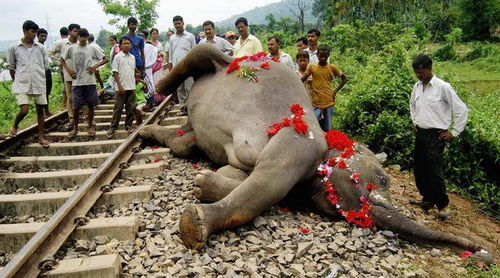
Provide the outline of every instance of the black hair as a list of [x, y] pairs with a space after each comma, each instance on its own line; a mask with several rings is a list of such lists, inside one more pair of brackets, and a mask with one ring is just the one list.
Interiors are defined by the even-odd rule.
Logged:
[[74, 29], [76, 28], [78, 30], [81, 28], [79, 24], [75, 24], [73, 23], [68, 26], [68, 31], [70, 32]]
[[331, 48], [329, 46], [322, 44], [323, 45], [319, 45], [317, 51], [318, 53], [321, 52], [321, 51], [330, 53], [331, 52]]
[[214, 22], [213, 22], [209, 20], [208, 20], [204, 22], [202, 26], [204, 27], [205, 26], [210, 25], [213, 26], [211, 27], [215, 29], [215, 27]]
[[269, 41], [273, 39], [275, 40], [278, 45], [282, 45], [281, 44], [279, 37], [275, 36], [270, 36], [272, 37], [268, 38], [268, 42]]
[[432, 66], [432, 59], [427, 55], [423, 54], [419, 54], [413, 61], [412, 65], [413, 69], [421, 68], [426, 69], [430, 69]]
[[39, 28], [39, 26], [34, 22], [30, 20], [26, 20], [23, 24], [22, 27], [23, 31], [36, 30], [40, 29]]
[[88, 30], [84, 28], [80, 28], [82, 29], [79, 29], [78, 34], [79, 37], [86, 37], [88, 38], [90, 36]]
[[237, 19], [235, 23], [235, 27], [236, 26], [240, 23], [242, 23], [246, 26], [248, 26], [248, 22], [246, 18], [245, 17], [241, 17]]
[[131, 24], [138, 24], [138, 20], [134, 17], [129, 17], [131, 18], [128, 18], [127, 22], [127, 26]]
[[69, 31], [67, 27], [61, 27], [59, 31], [61, 36], [65, 36], [69, 35]]
[[95, 38], [93, 34], [89, 34], [88, 38], [88, 42], [91, 43], [95, 40]]
[[38, 37], [40, 34], [44, 34], [48, 35], [47, 29], [46, 31], [44, 28], [40, 28], [39, 30], [38, 28], [37, 35]]
[[178, 15], [177, 15], [173, 17], [173, 22], [180, 21], [184, 23], [182, 16]]
[[146, 30], [142, 30], [141, 32], [144, 36], [146, 40], [147, 39], [149, 34], [150, 33]]
[[149, 33], [150, 34], [151, 34], [155, 31], [159, 34], [160, 34], [159, 30], [156, 28], [152, 28]]
[[317, 36], [320, 37], [321, 35], [320, 31], [317, 29], [313, 29], [315, 28], [311, 29], [306, 33], [309, 34], [313, 33]]
[[111, 35], [107, 38], [112, 38], [116, 41], [117, 41], [117, 37], [115, 35]]
[[301, 42], [305, 45], [308, 45], [308, 42], [306, 37], [301, 37], [297, 39], [296, 42], [296, 43]]
[[119, 45], [121, 46], [124, 40], [126, 40], [130, 42], [131, 42], [131, 39], [130, 38], [126, 36], [122, 36], [119, 41]]
[[300, 58], [307, 58], [309, 60], [310, 58], [309, 53], [305, 51], [301, 51], [297, 53], [295, 58], [296, 58], [297, 61]]

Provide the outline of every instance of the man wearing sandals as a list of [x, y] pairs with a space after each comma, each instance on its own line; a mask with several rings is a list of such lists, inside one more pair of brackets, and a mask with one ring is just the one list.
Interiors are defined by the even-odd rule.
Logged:
[[[86, 105], [88, 108], [88, 133], [90, 137], [95, 137], [95, 127], [93, 123], [94, 113], [94, 107], [99, 104], [96, 87], [96, 80], [95, 73], [97, 68], [107, 63], [108, 61], [103, 52], [97, 48], [87, 44], [89, 33], [85, 28], [81, 28], [78, 32], [78, 44], [73, 45], [64, 52], [61, 59], [61, 64], [73, 79], [72, 84], [72, 92], [74, 115], [74, 126], [67, 136], [72, 139], [78, 134], [79, 113], [81, 108]], [[67, 60], [72, 60], [71, 65], [68, 65]], [[100, 62], [95, 63], [96, 60]]]
[[11, 76], [13, 80], [12, 91], [16, 98], [17, 102], [20, 107], [20, 111], [16, 116], [13, 126], [7, 137], [16, 137], [19, 125], [28, 113], [30, 100], [34, 98], [36, 106], [38, 124], [39, 142], [43, 147], [49, 147], [49, 143], [44, 136], [44, 112], [47, 105], [46, 90], [46, 78], [45, 73], [49, 68], [49, 58], [46, 50], [39, 42], [33, 42], [39, 28], [37, 24], [30, 20], [24, 22], [22, 27], [24, 35], [22, 39], [10, 47], [7, 51], [7, 61]]

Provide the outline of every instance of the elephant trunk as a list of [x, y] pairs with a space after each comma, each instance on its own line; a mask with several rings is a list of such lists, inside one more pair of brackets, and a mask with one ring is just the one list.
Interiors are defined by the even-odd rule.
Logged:
[[381, 229], [391, 230], [392, 231], [399, 234], [400, 237], [409, 241], [416, 242], [414, 241], [421, 242], [448, 245], [474, 252], [481, 250], [480, 246], [466, 239], [450, 234], [435, 230], [430, 229], [418, 224], [397, 211], [392, 205], [386, 202], [376, 201], [374, 203], [372, 198], [370, 198], [372, 202], [371, 216], [373, 219], [376, 226]]

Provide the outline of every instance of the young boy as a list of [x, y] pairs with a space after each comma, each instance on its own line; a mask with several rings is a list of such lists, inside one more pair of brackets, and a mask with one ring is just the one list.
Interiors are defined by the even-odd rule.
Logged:
[[19, 123], [28, 115], [30, 99], [35, 99], [38, 125], [39, 143], [44, 147], [49, 147], [50, 143], [44, 138], [44, 108], [47, 104], [46, 91], [46, 80], [45, 73], [49, 68], [49, 58], [46, 49], [39, 43], [33, 41], [39, 28], [37, 24], [30, 20], [24, 22], [22, 27], [24, 35], [22, 39], [11, 46], [7, 51], [7, 62], [11, 77], [13, 81], [12, 87], [12, 91], [16, 98], [17, 102], [20, 107], [20, 111], [16, 116], [13, 126], [6, 137], [15, 137], [19, 127]]
[[[311, 89], [312, 101], [315, 115], [319, 122], [321, 127], [324, 131], [328, 131], [330, 129], [334, 111], [335, 99], [336, 93], [344, 86], [347, 81], [347, 76], [341, 72], [333, 65], [328, 63], [328, 59], [330, 54], [330, 48], [325, 45], [320, 45], [317, 50], [318, 61], [319, 60], [318, 64], [309, 64], [305, 73], [301, 78], [302, 82], [306, 81], [308, 77], [312, 75]], [[342, 80], [335, 90], [332, 90], [332, 82], [334, 77], [338, 77]]]
[[136, 85], [135, 71], [136, 65], [136, 59], [133, 54], [130, 53], [132, 43], [129, 37], [123, 36], [119, 42], [121, 52], [115, 55], [112, 67], [113, 76], [116, 83], [116, 95], [112, 121], [106, 135], [108, 139], [112, 139], [114, 135], [115, 131], [118, 127], [124, 104], [126, 109], [125, 129], [129, 131], [129, 134], [133, 132], [132, 123], [134, 118], [136, 101], [135, 89]]
[[[94, 111], [94, 107], [99, 104], [96, 87], [95, 71], [98, 67], [107, 63], [108, 61], [103, 52], [87, 44], [87, 40], [89, 36], [88, 32], [85, 28], [81, 28], [78, 32], [78, 44], [72, 46], [62, 55], [61, 64], [73, 79], [72, 84], [72, 93], [74, 113], [74, 124], [73, 129], [69, 132], [68, 137], [73, 138], [77, 135], [78, 131], [79, 115], [80, 110], [85, 104], [88, 108], [88, 133], [90, 137], [95, 137], [95, 126], [93, 125]], [[69, 59], [72, 60], [71, 67], [64, 61]], [[101, 61], [96, 64], [93, 61]]]
[[[301, 51], [296, 54], [296, 56], [297, 68], [296, 73], [298, 76], [300, 78], [305, 75], [309, 61], [309, 55], [306, 51]], [[312, 96], [311, 91], [311, 86], [312, 78], [310, 75], [304, 83], [304, 85], [310, 97]]]
[[[45, 117], [49, 117], [52, 115], [49, 110], [49, 96], [51, 92], [52, 88], [52, 74], [50, 69], [49, 69], [45, 71], [46, 79], [46, 94], [47, 104], [44, 108], [45, 113]], [[47, 49], [44, 44], [47, 40], [48, 34], [47, 30], [40, 28], [37, 32], [37, 36], [38, 42], [44, 46], [46, 50], [48, 50]]]

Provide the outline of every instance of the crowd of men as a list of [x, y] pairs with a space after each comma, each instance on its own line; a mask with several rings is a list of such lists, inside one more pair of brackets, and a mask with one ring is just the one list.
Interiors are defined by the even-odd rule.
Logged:
[[[142, 113], [136, 107], [136, 87], [141, 84], [146, 103], [141, 110], [150, 111], [165, 98], [155, 92], [155, 83], [180, 62], [197, 43], [211, 43], [222, 52], [235, 57], [251, 56], [263, 51], [262, 42], [250, 32], [247, 19], [242, 17], [236, 20], [235, 27], [239, 35], [232, 31], [226, 32], [222, 37], [216, 36], [215, 24], [208, 20], [203, 23], [203, 32], [199, 34], [201, 39], [197, 42], [194, 35], [184, 30], [184, 19], [180, 16], [174, 16], [173, 21], [175, 32], [167, 32], [169, 39], [164, 47], [158, 40], [159, 34], [158, 28], [137, 32], [138, 20], [132, 17], [127, 20], [128, 32], [119, 39], [110, 35], [109, 40], [112, 47], [108, 57], [94, 41], [94, 37], [85, 29], [74, 23], [60, 29], [61, 38], [48, 50], [44, 45], [49, 34], [32, 21], [28, 20], [22, 25], [23, 37], [7, 50], [7, 61], [13, 81], [12, 90], [20, 109], [8, 134], [1, 139], [16, 136], [20, 123], [28, 113], [30, 100], [35, 101], [38, 123], [39, 143], [46, 148], [51, 145], [44, 135], [44, 119], [50, 115], [48, 104], [52, 86], [51, 62], [58, 65], [64, 86], [63, 105], [68, 110], [69, 122], [66, 126], [69, 138], [77, 137], [80, 112], [86, 117], [89, 137], [95, 137], [94, 109], [104, 98], [115, 97], [113, 116], [106, 134], [107, 139], [111, 139], [119, 125], [123, 107], [126, 111], [125, 128], [130, 134], [134, 129], [133, 122], [142, 123]], [[443, 154], [445, 141], [457, 136], [463, 131], [467, 118], [467, 108], [450, 85], [432, 74], [432, 61], [427, 55], [419, 55], [412, 65], [419, 81], [415, 86], [411, 95], [410, 110], [416, 133], [415, 156], [415, 170], [416, 184], [423, 198], [419, 205], [426, 209], [436, 206], [442, 219], [448, 217], [450, 213], [444, 210], [449, 203], [443, 177]], [[347, 76], [330, 63], [330, 47], [319, 44], [321, 33], [316, 28], [307, 31], [307, 37], [301, 37], [296, 40], [297, 55], [293, 58], [281, 50], [281, 39], [275, 35], [267, 39], [268, 57], [289, 67], [301, 80], [310, 96], [314, 113], [323, 130], [328, 131], [331, 127], [334, 111], [336, 95], [348, 81]], [[184, 105], [194, 81], [190, 78], [181, 84], [177, 91], [177, 101]], [[100, 77], [99, 68], [111, 62], [112, 75], [104, 82]], [[336, 77], [341, 81], [333, 90], [333, 82]], [[97, 91], [96, 81], [102, 89]]]

